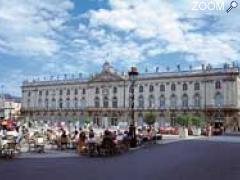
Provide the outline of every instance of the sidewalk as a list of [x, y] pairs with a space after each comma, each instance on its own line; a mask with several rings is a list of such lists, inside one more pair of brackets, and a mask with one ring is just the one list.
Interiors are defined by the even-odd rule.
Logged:
[[28, 152], [20, 153], [21, 154], [17, 155], [17, 158], [21, 158], [19, 159], [26, 158], [64, 158], [68, 157], [66, 158], [73, 157], [79, 157], [80, 155], [74, 150], [67, 150], [63, 151], [57, 150], [47, 150], [43, 153], [32, 152]]
[[162, 140], [158, 141], [157, 140], [157, 144], [166, 144], [178, 142], [182, 141], [191, 140], [195, 140], [202, 139], [205, 137], [203, 136], [189, 136], [186, 138], [180, 138], [179, 135], [163, 135], [163, 136]]

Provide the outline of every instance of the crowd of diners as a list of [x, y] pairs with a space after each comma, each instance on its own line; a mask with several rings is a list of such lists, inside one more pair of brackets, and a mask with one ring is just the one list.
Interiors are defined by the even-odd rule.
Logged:
[[[32, 128], [23, 124], [14, 122], [10, 125], [5, 121], [0, 122], [0, 155], [4, 154], [3, 151], [10, 148], [14, 148], [14, 152], [22, 152], [23, 147], [27, 147], [29, 152], [30, 151], [44, 152], [44, 147], [48, 146], [48, 148], [59, 150], [75, 149], [77, 153], [84, 154], [105, 155], [109, 155], [121, 152], [124, 152], [128, 150], [130, 146], [130, 137], [128, 129], [96, 129], [91, 127], [79, 128], [75, 127], [71, 132], [68, 127], [56, 127]], [[146, 128], [139, 128], [136, 130], [137, 138], [137, 145], [140, 145], [146, 142], [152, 142], [153, 139], [156, 138], [158, 132], [153, 128], [150, 127]]]

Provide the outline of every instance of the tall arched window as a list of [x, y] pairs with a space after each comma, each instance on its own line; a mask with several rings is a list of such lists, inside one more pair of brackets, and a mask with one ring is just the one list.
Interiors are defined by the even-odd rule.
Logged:
[[112, 106], [113, 108], [117, 108], [118, 106], [118, 102], [117, 97], [113, 97], [112, 102]]
[[217, 89], [221, 89], [221, 84], [220, 80], [219, 80], [215, 82], [215, 88]]
[[67, 89], [67, 93], [65, 94], [70, 95], [70, 89]]
[[176, 86], [173, 82], [173, 84], [171, 84], [171, 91], [175, 91], [176, 90]]
[[154, 87], [155, 86], [151, 85], [149, 87], [149, 92], [153, 92], [154, 91]]
[[66, 101], [66, 108], [70, 108], [70, 98], [67, 98]]
[[149, 108], [154, 108], [155, 106], [155, 99], [153, 95], [150, 95], [149, 98]]
[[103, 99], [103, 106], [104, 108], [108, 108], [109, 106], [109, 102], [108, 97], [105, 96]]
[[95, 108], [99, 108], [100, 106], [100, 101], [99, 97], [95, 97], [94, 104], [95, 104]]
[[223, 95], [219, 92], [218, 91], [215, 95], [215, 105], [216, 107], [220, 107], [224, 105], [224, 99]]
[[61, 88], [59, 91], [59, 95], [62, 95], [63, 94], [63, 90]]
[[188, 107], [188, 98], [187, 94], [184, 94], [182, 98], [182, 105], [184, 108]]
[[165, 99], [164, 95], [161, 95], [160, 98], [160, 108], [164, 108], [165, 106]]
[[74, 108], [78, 108], [78, 99], [76, 98], [74, 98]]
[[187, 91], [188, 89], [188, 87], [186, 83], [184, 83], [183, 86], [183, 91]]
[[140, 95], [138, 99], [138, 104], [139, 108], [144, 108], [144, 99], [143, 95]]
[[96, 87], [95, 92], [97, 94], [99, 94], [99, 89], [100, 88]]
[[78, 90], [79, 89], [75, 88], [74, 93], [76, 96], [78, 94]]
[[113, 87], [113, 93], [116, 94], [118, 89], [116, 88], [118, 87]]
[[198, 108], [201, 107], [201, 98], [199, 94], [198, 93], [194, 95], [194, 107]]
[[86, 89], [84, 87], [82, 90], [82, 94], [85, 95], [86, 93]]
[[198, 82], [197, 81], [194, 85], [194, 90], [200, 90], [200, 83]]
[[177, 98], [175, 94], [172, 94], [170, 98], [170, 107], [172, 108], [176, 108], [177, 106]]
[[160, 87], [160, 92], [164, 92], [165, 90], [165, 85], [161, 84]]
[[144, 92], [144, 88], [143, 85], [140, 85], [139, 88], [139, 93], [143, 93]]
[[59, 100], [59, 108], [63, 108], [63, 101], [61, 97]]
[[38, 107], [42, 107], [42, 99], [39, 99], [38, 102]]
[[56, 108], [56, 99], [54, 98], [52, 98], [52, 107], [55, 108]]
[[85, 108], [86, 106], [86, 99], [83, 97], [80, 102], [80, 104], [81, 108]]
[[49, 104], [48, 99], [45, 99], [45, 107], [48, 108], [49, 106]]

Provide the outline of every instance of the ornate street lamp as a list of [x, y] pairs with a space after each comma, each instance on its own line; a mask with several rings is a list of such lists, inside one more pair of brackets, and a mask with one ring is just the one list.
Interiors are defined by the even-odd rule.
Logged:
[[131, 122], [129, 128], [130, 142], [130, 146], [132, 147], [136, 147], [137, 145], [136, 130], [134, 116], [134, 90], [135, 82], [139, 73], [138, 72], [137, 68], [135, 67], [131, 67], [128, 73], [131, 85], [130, 83], [130, 95], [129, 99], [130, 99], [131, 117]]

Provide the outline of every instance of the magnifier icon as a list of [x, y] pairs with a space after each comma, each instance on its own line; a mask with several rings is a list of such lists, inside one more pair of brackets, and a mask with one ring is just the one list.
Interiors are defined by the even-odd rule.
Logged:
[[227, 10], [226, 12], [229, 13], [232, 9], [237, 7], [238, 5], [239, 4], [235, 1], [232, 1], [230, 4], [230, 6]]

